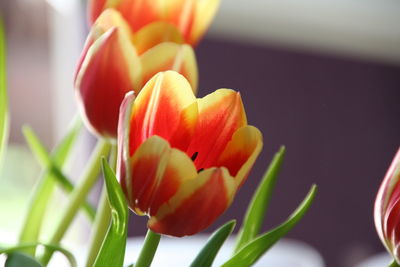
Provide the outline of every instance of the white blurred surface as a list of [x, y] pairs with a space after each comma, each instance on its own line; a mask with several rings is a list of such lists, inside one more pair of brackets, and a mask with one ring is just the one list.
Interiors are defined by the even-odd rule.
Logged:
[[[282, 239], [272, 248], [253, 266], [258, 267], [263, 267], [267, 266], [274, 267], [325, 267], [323, 259], [316, 249], [305, 243], [300, 241], [289, 239]], [[155, 267], [185, 267], [189, 266], [207, 240], [209, 236], [200, 234], [195, 236], [182, 238], [176, 238], [162, 237], [159, 246], [152, 264]], [[137, 259], [144, 237], [128, 238], [124, 267], [130, 264]], [[233, 238], [226, 241], [215, 259], [213, 266], [219, 266], [225, 262], [231, 255], [235, 243]], [[86, 250], [81, 247], [74, 246], [71, 250], [78, 260], [78, 266], [84, 266]], [[66, 260], [60, 253], [56, 253], [48, 267], [56, 267], [65, 266]]]
[[381, 267], [388, 266], [392, 260], [392, 259], [388, 253], [387, 252], [384, 252], [377, 254], [370, 257], [365, 260], [357, 265], [356, 267]]
[[83, 5], [80, 0], [47, 0], [48, 5], [50, 53], [51, 87], [53, 129], [56, 141], [60, 139], [66, 131], [70, 121], [78, 111], [75, 102], [73, 80], [75, 70], [83, 45], [85, 38], [85, 25], [86, 21], [84, 17]]
[[[264, 266], [279, 267], [321, 267], [325, 266], [322, 257], [315, 249], [303, 242], [289, 239], [283, 239], [253, 266], [258, 267]], [[163, 237], [161, 241], [153, 262], [152, 266], [161, 267], [185, 267], [189, 266], [200, 250], [206, 242], [208, 236], [204, 235], [197, 235], [192, 237], [178, 238], [173, 238]], [[126, 264], [132, 263], [136, 260], [144, 238], [133, 238], [128, 241], [125, 260]], [[219, 266], [225, 262], [231, 255], [234, 245], [234, 239], [228, 239], [218, 254], [213, 266]]]
[[210, 36], [227, 38], [247, 42], [251, 42], [259, 45], [265, 43], [274, 44], [278, 46], [286, 46], [290, 48], [301, 49], [346, 55], [387, 62], [400, 63], [400, 0], [387, 0], [383, 1], [377, 0], [327, 0], [323, 1], [313, 0], [301, 0], [297, 1], [291, 0], [230, 0], [223, 1], [214, 23], [211, 28]]

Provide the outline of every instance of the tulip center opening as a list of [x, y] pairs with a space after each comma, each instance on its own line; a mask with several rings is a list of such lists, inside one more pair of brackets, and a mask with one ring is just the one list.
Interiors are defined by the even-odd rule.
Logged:
[[[195, 161], [198, 155], [198, 152], [196, 152], [192, 155], [191, 160], [194, 162]], [[199, 173], [205, 169], [203, 168], [200, 168], [200, 169], [196, 171]]]
[[198, 155], [198, 152], [196, 152], [192, 155], [191, 160], [194, 162]]

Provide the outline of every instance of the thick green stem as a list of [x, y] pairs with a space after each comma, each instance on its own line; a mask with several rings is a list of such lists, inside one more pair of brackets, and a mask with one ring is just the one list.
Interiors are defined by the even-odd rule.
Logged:
[[146, 235], [145, 241], [137, 261], [135, 265], [135, 267], [149, 267], [151, 264], [153, 260], [155, 254], [161, 237], [160, 234], [155, 233], [153, 232], [149, 229]]
[[[93, 153], [79, 182], [70, 196], [70, 200], [69, 201], [61, 216], [61, 219], [55, 231], [51, 237], [49, 243], [54, 244], [58, 244], [63, 237], [81, 206], [85, 202], [87, 195], [92, 188], [97, 179], [99, 175], [101, 162], [101, 157], [106, 156], [109, 152], [111, 146], [109, 142], [105, 140], [99, 140]], [[53, 252], [46, 249], [40, 260], [44, 265], [47, 265], [51, 258]]]
[[400, 265], [395, 261], [397, 260], [393, 260], [393, 262], [387, 267], [399, 267]]
[[[111, 218], [111, 211], [107, 195], [107, 190], [104, 184], [102, 191], [97, 214], [95, 220], [92, 234], [91, 239], [89, 243], [90, 245], [86, 265], [88, 267], [92, 267], [96, 259], [98, 253], [100, 249], [109, 226]], [[113, 144], [109, 161], [109, 165], [115, 170], [117, 151], [117, 146]]]

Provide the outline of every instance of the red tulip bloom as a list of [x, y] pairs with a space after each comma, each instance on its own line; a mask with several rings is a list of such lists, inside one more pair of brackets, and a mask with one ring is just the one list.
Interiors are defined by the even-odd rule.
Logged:
[[89, 15], [89, 21], [91, 25], [105, 8], [113, 8], [119, 11], [127, 21], [134, 32], [138, 31], [145, 26], [154, 22], [163, 21], [175, 26], [181, 32], [187, 44], [195, 45], [204, 34], [208, 28], [219, 6], [219, 0], [131, 0], [90, 0], [88, 9]]
[[127, 95], [121, 107], [118, 136], [119, 153], [117, 174], [131, 209], [137, 214], [150, 216], [148, 227], [158, 233], [175, 236], [192, 235], [206, 228], [229, 207], [237, 190], [246, 179], [262, 147], [262, 135], [258, 129], [248, 125], [240, 94], [230, 89], [220, 89], [202, 98], [196, 99], [188, 81], [181, 75], [171, 70], [156, 75], [146, 84], [135, 100], [133, 95]]
[[116, 138], [120, 104], [127, 92], [132, 91], [138, 94], [142, 87], [152, 76], [161, 71], [172, 70], [178, 71], [188, 79], [195, 91], [197, 87], [197, 66], [194, 53], [190, 45], [182, 44], [183, 40], [179, 32], [172, 26], [162, 22], [153, 24], [143, 28], [135, 34], [131, 32], [130, 27], [118, 12], [107, 8], [92, 27], [81, 56], [77, 69], [75, 80], [75, 87], [79, 102], [88, 126], [98, 136]]
[[379, 237], [387, 249], [392, 255], [398, 264], [400, 264], [400, 149], [399, 149], [379, 189], [375, 203], [374, 215], [375, 219], [375, 224]]

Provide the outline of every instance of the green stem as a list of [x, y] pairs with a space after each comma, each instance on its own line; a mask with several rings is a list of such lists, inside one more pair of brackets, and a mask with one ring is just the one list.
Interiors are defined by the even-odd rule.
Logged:
[[393, 260], [393, 262], [387, 267], [399, 267], [400, 265], [395, 261], [397, 260]]
[[[99, 204], [97, 215], [95, 219], [92, 236], [91, 237], [89, 250], [87, 258], [86, 267], [92, 267], [96, 259], [98, 253], [100, 249], [109, 226], [111, 218], [111, 211], [107, 195], [107, 190], [104, 184], [103, 187]], [[115, 170], [117, 151], [116, 145], [112, 145], [111, 153], [109, 161], [109, 165]]]
[[155, 233], [153, 232], [149, 229], [146, 235], [145, 239], [144, 244], [140, 253], [137, 261], [135, 265], [135, 267], [149, 267], [151, 264], [158, 246], [161, 237], [160, 234]]
[[[87, 195], [99, 176], [101, 161], [101, 157], [106, 156], [109, 152], [111, 146], [109, 142], [105, 140], [99, 140], [94, 151], [93, 152], [84, 172], [79, 182], [70, 196], [70, 199], [66, 207], [63, 211], [60, 222], [55, 231], [51, 237], [49, 243], [53, 244], [57, 244], [60, 242], [81, 206], [85, 201]], [[46, 249], [40, 260], [46, 266], [50, 260], [52, 256], [53, 252]]]

